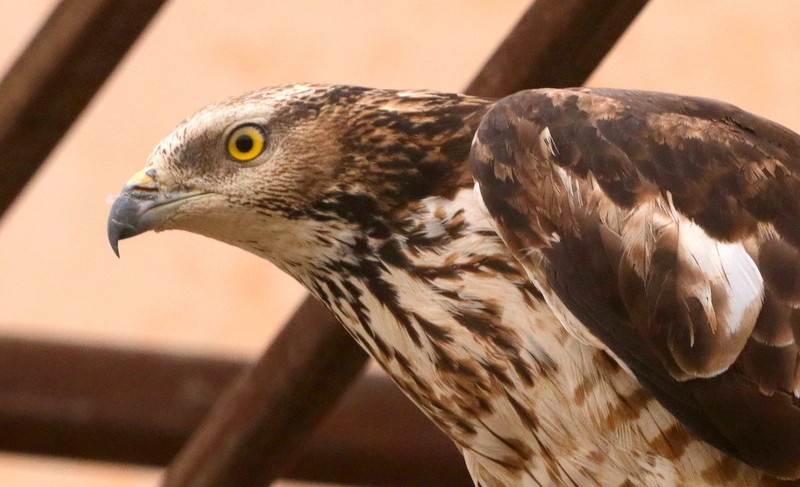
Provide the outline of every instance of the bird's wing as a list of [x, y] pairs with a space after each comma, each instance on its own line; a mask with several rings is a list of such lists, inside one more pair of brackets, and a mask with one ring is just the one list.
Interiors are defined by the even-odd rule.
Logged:
[[675, 415], [707, 441], [753, 465], [781, 477], [800, 478], [800, 243], [800, 136], [776, 124], [720, 102], [655, 93], [591, 89], [524, 91], [501, 100], [485, 115], [476, 134], [470, 156], [478, 194], [499, 233], [565, 324], [577, 323], [617, 357]]

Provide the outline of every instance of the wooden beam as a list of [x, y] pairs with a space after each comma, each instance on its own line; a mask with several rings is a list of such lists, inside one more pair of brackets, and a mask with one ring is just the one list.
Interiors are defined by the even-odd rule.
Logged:
[[101, 86], [162, 5], [165, 0], [62, 0], [0, 82], [0, 204], [1, 217]]
[[171, 460], [223, 391], [244, 368], [245, 363], [229, 360], [87, 345], [49, 342], [3, 336], [0, 340], [0, 450], [120, 462], [165, 465]]
[[166, 487], [193, 486], [243, 486], [264, 485], [289, 471], [297, 459], [298, 447], [336, 402], [348, 386], [360, 373], [368, 357], [319, 301], [309, 296], [260, 359], [243, 373], [225, 393], [167, 471], [162, 484]]
[[529, 8], [466, 89], [467, 93], [479, 96], [499, 98], [524, 89], [544, 87], [567, 87], [583, 85], [646, 4], [648, 0], [536, 0]]
[[322, 482], [379, 486], [405, 485], [439, 487], [465, 487], [473, 485], [464, 464], [461, 454], [450, 440], [383, 374], [364, 374], [347, 391], [306, 442], [301, 445], [297, 454], [297, 460], [287, 476]]
[[[0, 336], [0, 449], [14, 452], [162, 466], [167, 465], [195, 430], [225, 388], [249, 366], [246, 362], [228, 359], [82, 344], [61, 343]], [[361, 485], [393, 485], [404, 483], [420, 486], [447, 486], [470, 485], [461, 457], [450, 441], [384, 376], [366, 374], [355, 382], [297, 452], [298, 462], [285, 476], [299, 480]]]

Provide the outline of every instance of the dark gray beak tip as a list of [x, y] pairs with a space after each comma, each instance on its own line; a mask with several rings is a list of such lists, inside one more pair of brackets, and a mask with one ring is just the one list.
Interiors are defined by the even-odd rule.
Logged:
[[124, 193], [115, 200], [111, 209], [108, 220], [107, 230], [109, 242], [114, 253], [119, 257], [119, 240], [135, 236], [147, 230], [140, 225], [140, 216], [142, 212], [142, 202]]
[[119, 248], [118, 245], [118, 239], [113, 239], [109, 237], [110, 244], [112, 248], [113, 251], [118, 258], [120, 258]]

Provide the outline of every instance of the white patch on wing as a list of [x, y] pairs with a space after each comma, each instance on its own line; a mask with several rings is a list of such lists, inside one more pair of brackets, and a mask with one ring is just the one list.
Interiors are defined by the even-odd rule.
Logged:
[[[742, 344], [744, 339], [753, 329], [763, 300], [764, 286], [760, 272], [747, 248], [747, 242], [728, 243], [711, 237], [697, 224], [677, 211], [670, 200], [658, 198], [631, 211], [625, 220], [621, 234], [624, 259], [631, 265], [638, 276], [648, 284], [647, 293], [655, 304], [664, 290], [659, 287], [667, 284], [675, 287], [669, 294], [676, 298], [675, 306], [688, 306], [695, 298], [702, 308], [711, 331], [722, 339], [732, 338], [731, 344]], [[664, 254], [660, 259], [660, 268], [655, 268], [654, 255], [659, 252], [674, 252], [674, 262], [668, 270], [664, 268]], [[720, 360], [716, 370], [703, 370], [703, 376], [712, 376], [731, 365], [728, 360]], [[695, 329], [689, 328], [689, 348], [694, 346]], [[662, 275], [655, 276], [656, 272], [669, 272], [669, 279]], [[735, 351], [731, 350], [730, 361], [736, 357]], [[681, 353], [675, 357], [680, 362]]]
[[[712, 327], [723, 325], [724, 329], [715, 331], [727, 334], [735, 334], [742, 328], [751, 329], [754, 325], [763, 296], [764, 285], [760, 272], [742, 244], [722, 242], [707, 235], [703, 229], [685, 217], [679, 220], [679, 233], [678, 264], [690, 266], [689, 272], [679, 272], [679, 281], [675, 284], [680, 288], [685, 287], [685, 295], [698, 297], [703, 305]], [[723, 301], [727, 306], [723, 308], [714, 298], [713, 291], [720, 286], [724, 289], [727, 299]], [[696, 270], [702, 275], [704, 279], [696, 279]]]
[[549, 127], [545, 127], [540, 134], [540, 141], [542, 145], [542, 153], [549, 153], [553, 157], [557, 156], [559, 152], [551, 133]]

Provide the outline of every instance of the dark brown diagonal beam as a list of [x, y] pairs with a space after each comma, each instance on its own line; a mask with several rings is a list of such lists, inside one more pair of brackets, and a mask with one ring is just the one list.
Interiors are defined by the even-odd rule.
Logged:
[[488, 97], [500, 97], [529, 88], [581, 86], [585, 82], [647, 3], [647, 0], [536, 0], [486, 63], [465, 91], [470, 94]]
[[201, 486], [231, 487], [264, 485], [287, 473], [297, 458], [298, 447], [336, 402], [348, 386], [360, 373], [368, 357], [318, 300], [308, 297], [255, 365], [246, 370], [222, 396], [207, 418], [167, 471], [162, 485], [170, 487]]
[[1, 217], [88, 103], [156, 13], [165, 0], [62, 0], [0, 83], [0, 213]]
[[461, 454], [450, 440], [384, 375], [363, 374], [344, 394], [341, 400], [332, 410], [297, 453], [298, 460], [290, 471], [288, 477], [322, 482], [379, 486], [405, 485], [420, 487], [466, 487], [472, 485]]
[[[319, 377], [303, 376], [298, 383], [279, 384], [287, 388], [275, 388], [278, 383], [272, 376], [277, 372], [272, 355], [293, 344], [287, 339], [282, 344], [274, 343], [257, 364], [229, 391], [168, 471], [164, 487], [238, 487], [266, 485], [286, 472], [294, 459], [291, 450], [315, 423], [306, 419], [302, 424], [308, 429], [282, 429], [293, 436], [283, 438], [287, 443], [276, 443], [282, 411], [262, 409], [255, 415], [252, 390], [270, 391], [283, 397], [295, 397], [298, 390], [305, 391], [305, 381], [318, 381], [332, 371], [319, 365], [328, 359], [326, 355], [316, 356], [313, 347], [305, 348], [310, 354], [298, 358], [297, 364], [318, 371]], [[529, 9], [467, 89], [470, 94], [499, 97], [526, 88], [546, 86], [580, 85], [585, 81], [644, 5], [647, 0], [537, 0]], [[337, 342], [341, 347], [336, 361], [355, 378], [355, 365], [363, 357], [342, 328], [337, 326], [326, 311], [319, 309], [316, 313], [318, 327], [324, 324], [324, 331], [316, 330], [315, 340]], [[337, 376], [339, 390], [333, 387], [326, 389], [323, 404], [315, 394], [316, 407], [308, 411], [319, 418], [349, 383], [343, 373]], [[259, 401], [263, 407], [280, 403], [279, 398], [262, 395]], [[309, 297], [297, 313], [310, 313], [309, 308], [321, 306]], [[283, 331], [301, 341], [304, 335], [293, 331], [295, 317]], [[227, 429], [232, 423], [245, 434], [230, 435]], [[220, 449], [220, 444], [227, 444], [227, 449]]]
[[[162, 466], [168, 464], [208, 412], [224, 388], [246, 368], [246, 362], [216, 358], [88, 345], [51, 342], [0, 336], [0, 450]], [[367, 374], [356, 381], [297, 453], [300, 461], [286, 476], [292, 479], [364, 485], [390, 485], [404, 482], [419, 486], [470, 485], [460, 455], [449, 440], [385, 378]]]

